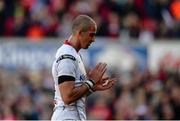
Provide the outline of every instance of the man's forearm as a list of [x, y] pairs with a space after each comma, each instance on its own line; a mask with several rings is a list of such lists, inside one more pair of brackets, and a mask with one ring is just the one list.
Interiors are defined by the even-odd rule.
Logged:
[[74, 102], [88, 93], [89, 91], [88, 87], [84, 84], [82, 84], [82, 85], [78, 87], [74, 87], [70, 93], [68, 95], [67, 100], [64, 100], [64, 103], [69, 104], [73, 103]]

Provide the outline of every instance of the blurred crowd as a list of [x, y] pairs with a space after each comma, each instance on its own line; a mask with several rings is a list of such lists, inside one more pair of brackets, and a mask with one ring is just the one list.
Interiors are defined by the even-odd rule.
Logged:
[[52, 113], [53, 107], [54, 106], [53, 101], [53, 95], [54, 93], [52, 77], [50, 71], [49, 73], [47, 69], [42, 69], [41, 71], [35, 72], [32, 73], [30, 70], [24, 68], [20, 68], [15, 72], [10, 71], [2, 68], [0, 68], [0, 120], [49, 120]]
[[[131, 71], [125, 73], [117, 71], [117, 69], [109, 70], [109, 75], [113, 77], [117, 77], [118, 79], [115, 87], [107, 91], [94, 93], [89, 96], [87, 102], [87, 112], [89, 120], [97, 120], [99, 119], [104, 120], [111, 119], [126, 120], [130, 119], [137, 120], [156, 120], [165, 119], [169, 120], [176, 119], [180, 119], [179, 115], [180, 113], [180, 74], [178, 68], [172, 71], [166, 68], [162, 65], [160, 69], [155, 73], [153, 73], [147, 69], [144, 71], [139, 71], [138, 68], [135, 68]], [[43, 69], [37, 72], [33, 72], [29, 70], [24, 68], [20, 68], [15, 72], [8, 71], [0, 67], [0, 120], [46, 120], [50, 119], [53, 109], [53, 98], [54, 92], [53, 81], [50, 69]]]
[[39, 38], [48, 37], [66, 37], [70, 35], [71, 27], [71, 22], [73, 18], [79, 14], [86, 14], [92, 17], [96, 21], [98, 26], [97, 36], [106, 36], [116, 38], [137, 38], [143, 41], [150, 41], [156, 38], [180, 38], [180, 0], [0, 0], [0, 36], [5, 37], [10, 37], [14, 36], [23, 37], [35, 37]]
[[120, 73], [115, 69], [110, 72], [113, 77], [118, 77], [120, 76], [115, 87], [107, 91], [94, 94], [95, 96], [89, 97], [88, 104], [88, 119], [97, 120], [97, 119], [110, 120], [167, 120], [172, 120], [176, 119], [176, 120], [180, 119], [179, 115], [180, 111], [180, 99], [179, 95], [180, 91], [180, 72], [177, 70], [171, 71], [167, 69], [162, 66], [158, 72], [154, 73], [148, 70], [148, 69], [142, 72], [135, 68], [130, 72]]

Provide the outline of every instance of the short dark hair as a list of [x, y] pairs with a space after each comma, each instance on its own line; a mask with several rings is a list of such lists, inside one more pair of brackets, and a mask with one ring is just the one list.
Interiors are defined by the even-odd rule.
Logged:
[[73, 20], [72, 25], [72, 32], [74, 33], [79, 29], [81, 28], [83, 32], [89, 31], [88, 30], [90, 26], [90, 25], [95, 24], [94, 20], [90, 17], [86, 15], [80, 15], [78, 16]]

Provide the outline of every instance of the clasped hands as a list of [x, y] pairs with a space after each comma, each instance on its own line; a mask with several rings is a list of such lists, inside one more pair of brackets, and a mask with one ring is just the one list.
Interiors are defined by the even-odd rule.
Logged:
[[93, 69], [89, 71], [88, 76], [88, 78], [94, 81], [95, 85], [93, 87], [93, 91], [101, 91], [106, 90], [112, 87], [115, 83], [116, 82], [116, 78], [111, 78], [107, 76], [104, 76], [107, 69], [107, 64], [105, 63], [98, 63]]

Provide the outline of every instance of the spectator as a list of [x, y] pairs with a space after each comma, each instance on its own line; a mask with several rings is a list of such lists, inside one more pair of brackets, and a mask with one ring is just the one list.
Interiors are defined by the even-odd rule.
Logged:
[[[86, 0], [73, 0], [75, 1], [67, 0], [60, 0], [62, 1], [54, 0], [22, 0], [10, 2], [9, 0], [0, 0], [0, 23], [1, 27], [0, 32], [0, 36], [4, 37], [9, 36], [21, 36], [25, 37], [31, 35], [38, 37], [48, 37], [67, 36], [70, 26], [67, 22], [79, 14], [86, 14], [97, 19], [99, 26], [100, 26], [97, 35], [100, 36], [105, 36], [118, 38], [122, 31], [127, 31], [130, 38], [140, 38], [141, 41], [146, 43], [151, 41], [155, 38], [162, 38], [166, 37], [171, 38], [176, 38], [180, 37], [180, 33], [179, 32], [180, 28], [178, 20], [179, 20], [178, 7], [179, 9], [179, 1], [177, 0], [167, 1], [169, 0], [124, 0], [120, 1], [114, 0], [108, 0], [104, 1], [100, 0], [96, 1]], [[34, 28], [34, 22], [39, 23], [38, 28], [42, 28], [33, 34], [32, 35], [31, 29]], [[151, 39], [147, 40], [148, 36]]]

